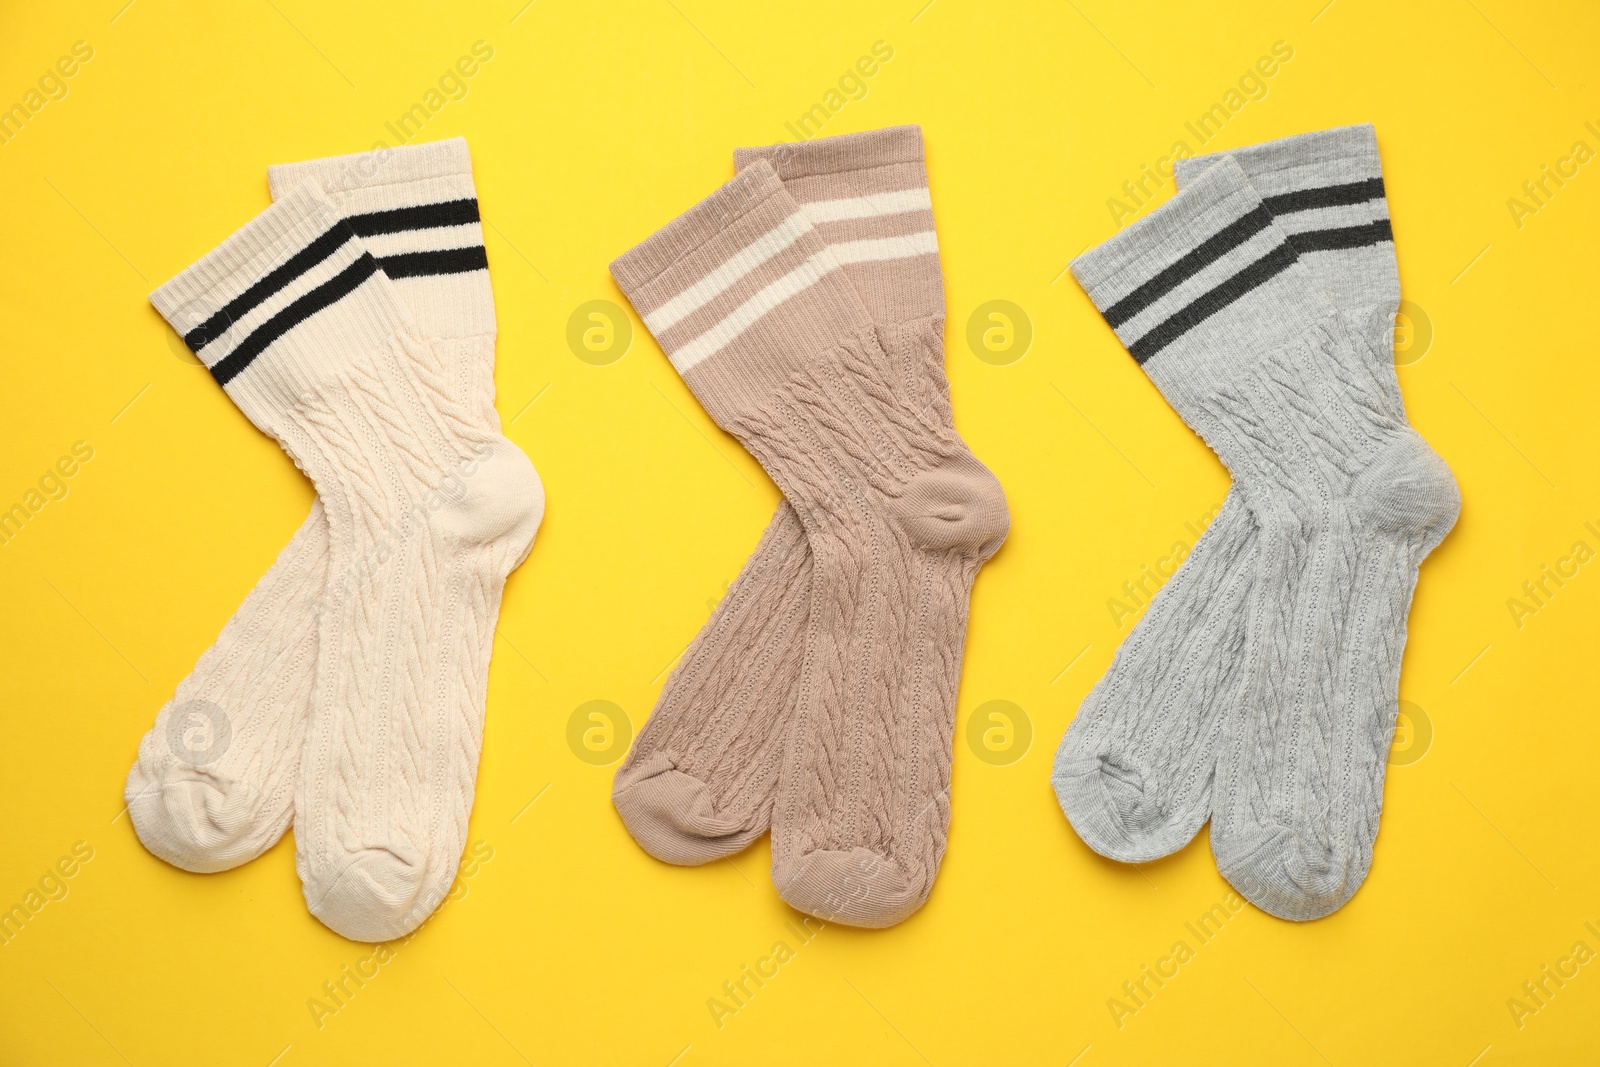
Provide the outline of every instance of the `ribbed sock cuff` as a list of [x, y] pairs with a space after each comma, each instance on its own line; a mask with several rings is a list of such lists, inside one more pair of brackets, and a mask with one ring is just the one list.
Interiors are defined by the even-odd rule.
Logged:
[[881, 325], [944, 317], [942, 276], [920, 126], [903, 126], [810, 141], [736, 150], [736, 164], [742, 170], [761, 160], [770, 164], [844, 269], [875, 322]]
[[1169, 201], [1071, 262], [1072, 274], [1121, 337], [1123, 325], [1182, 280], [1237, 248], [1234, 238], [1248, 238], [1270, 227], [1259, 198], [1237, 165], [1225, 157]]
[[1169, 389], [1174, 383], [1213, 380], [1250, 361], [1272, 346], [1303, 333], [1332, 311], [1303, 270], [1284, 277], [1297, 263], [1298, 255], [1236, 163], [1225, 157], [1157, 210], [1071, 263], [1074, 274], [1128, 350], [1182, 411], [1184, 405]]
[[1240, 167], [1268, 211], [1328, 297], [1378, 352], [1387, 353], [1393, 343], [1392, 320], [1399, 302], [1399, 284], [1391, 224], [1375, 130], [1370, 124], [1313, 132], [1244, 148], [1226, 154], [1179, 161], [1177, 177], [1182, 188], [1218, 159], [1229, 158]]
[[[1233, 158], [1253, 182], [1259, 176], [1265, 178], [1278, 172], [1295, 170], [1324, 171], [1329, 180], [1315, 184], [1329, 185], [1366, 178], [1381, 177], [1381, 165], [1374, 126], [1369, 123], [1301, 134], [1221, 153], [1204, 155], [1176, 161], [1175, 174], [1179, 187], [1184, 186], [1225, 156]], [[1257, 187], [1264, 197], [1283, 190], [1275, 188], [1262, 188]], [[1303, 180], [1297, 187], [1308, 187]]]
[[801, 142], [788, 142], [767, 146], [739, 148], [735, 150], [736, 169], [743, 170], [755, 161], [764, 159], [772, 165], [779, 178], [784, 180], [906, 163], [921, 163], [925, 160], [921, 126], [907, 125]]
[[272, 166], [268, 168], [269, 187], [275, 199], [281, 198], [302, 182], [312, 181], [329, 194], [386, 185], [414, 182], [456, 175], [471, 177], [471, 162], [466, 139], [459, 137], [437, 142], [395, 147]]
[[636, 291], [642, 291], [682, 258], [695, 251], [750, 213], [775, 198], [788, 199], [775, 170], [768, 166], [750, 168], [741, 172], [705, 199], [669, 222], [644, 241], [612, 262], [609, 269], [620, 287], [633, 299]]
[[150, 294], [152, 304], [191, 347], [209, 368], [221, 359], [220, 348], [212, 348], [213, 343], [225, 340], [235, 319], [248, 310], [240, 298], [255, 283], [268, 276], [292, 256], [313, 244], [315, 239], [327, 235], [342, 242], [353, 238], [333, 207], [316, 189], [308, 188], [274, 203], [211, 251]]
[[359, 239], [313, 183], [302, 183], [180, 274], [151, 294], [152, 305], [184, 336], [213, 375], [253, 422], [277, 436], [278, 414], [307, 390], [316, 390], [400, 332], [412, 328], [410, 316]]
[[487, 271], [488, 262], [467, 141], [456, 138], [434, 143], [404, 146], [269, 167], [269, 183], [276, 198], [305, 182], [319, 187], [366, 245], [386, 275], [395, 283], [425, 334], [436, 339], [488, 336], [496, 332], [493, 295]]
[[612, 273], [654, 336], [711, 414], [721, 422], [757, 404], [822, 352], [870, 330], [870, 319], [834, 258], [768, 163], [758, 161], [611, 265]]

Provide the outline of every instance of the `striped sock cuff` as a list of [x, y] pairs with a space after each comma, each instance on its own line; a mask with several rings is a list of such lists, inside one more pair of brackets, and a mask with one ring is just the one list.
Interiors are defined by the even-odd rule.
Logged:
[[306, 182], [279, 200], [202, 258], [151, 294], [151, 302], [257, 425], [269, 430], [273, 406], [291, 403], [300, 390], [313, 387], [350, 358], [382, 343], [410, 325], [406, 310], [393, 295], [375, 261], [329, 201], [315, 186]]
[[803, 142], [735, 150], [736, 165], [741, 171], [760, 159], [768, 161], [857, 288], [874, 321], [886, 323], [943, 315], [942, 278], [920, 127], [904, 126]]
[[[1375, 130], [1370, 123], [1293, 136], [1225, 153], [1240, 166], [1274, 218], [1300, 253], [1332, 251], [1393, 242]], [[1180, 189], [1224, 156], [1217, 154], [1177, 161], [1175, 172]]]
[[[1202, 332], [1205, 340], [1237, 345], [1239, 359], [1276, 337], [1292, 336], [1313, 323], [1322, 310], [1307, 285], [1273, 286], [1273, 282], [1295, 265], [1298, 256], [1237, 164], [1225, 157], [1157, 210], [1071, 263], [1073, 273], [1131, 354], [1143, 366], [1180, 341]], [[1154, 376], [1160, 367], [1146, 366]]]
[[436, 337], [456, 337], [495, 332], [495, 320], [480, 213], [466, 140], [457, 138], [439, 142], [393, 148], [268, 167], [269, 184], [276, 199], [308, 181], [320, 187], [372, 253], [381, 269], [395, 282], [426, 333]]
[[870, 320], [835, 259], [769, 164], [758, 161], [611, 265], [612, 273], [674, 365], [711, 414], [721, 422], [757, 404], [825, 350], [848, 343], [870, 327]]

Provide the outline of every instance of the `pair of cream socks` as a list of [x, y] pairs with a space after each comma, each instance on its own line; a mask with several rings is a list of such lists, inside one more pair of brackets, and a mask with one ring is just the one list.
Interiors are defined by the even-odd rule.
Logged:
[[1059, 746], [1052, 779], [1062, 807], [1083, 840], [1103, 855], [1132, 863], [1152, 859], [1182, 848], [1208, 819], [1218, 869], [1244, 896], [1274, 916], [1311, 920], [1343, 906], [1367, 877], [1381, 809], [1385, 762], [1396, 720], [1398, 679], [1409, 607], [1420, 563], [1453, 526], [1461, 502], [1451, 471], [1407, 422], [1391, 356], [1399, 276], [1373, 127], [1356, 125], [1179, 163], [1175, 198], [1071, 264], [1077, 279], [1160, 392], [1225, 462], [1235, 481], [1219, 514], [1118, 651], [1110, 670], [1087, 697]]
[[636, 840], [668, 863], [699, 864], [734, 853], [772, 829], [774, 882], [786, 902], [831, 921], [878, 928], [901, 921], [927, 900], [944, 850], [948, 825], [952, 727], [971, 582], [1008, 532], [1008, 512], [1000, 485], [955, 433], [943, 367], [943, 292], [920, 129], [904, 127], [735, 153], [739, 175], [612, 265], [612, 273], [707, 413], [759, 459], [785, 496], [750, 560], [674, 672], [615, 780], [614, 802]]
[[406, 934], [425, 921], [450, 889], [463, 851], [483, 731], [487, 669], [504, 581], [528, 553], [543, 513], [543, 488], [528, 458], [502, 434], [493, 401], [495, 317], [468, 147], [459, 139], [269, 168], [274, 204], [150, 298], [252, 423], [276, 439], [314, 483], [318, 498], [300, 529], [158, 716], [129, 775], [125, 793], [135, 830], [152, 854], [199, 873], [229, 869], [260, 855], [294, 824], [297, 868], [310, 912], [334, 930], [357, 941], [381, 941]]

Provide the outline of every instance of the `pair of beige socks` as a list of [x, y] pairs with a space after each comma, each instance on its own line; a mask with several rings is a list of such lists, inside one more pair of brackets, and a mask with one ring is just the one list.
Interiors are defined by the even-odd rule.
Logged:
[[947, 839], [954, 713], [971, 584], [1009, 530], [1008, 510], [998, 481], [970, 452], [954, 428], [943, 364], [944, 296], [920, 131], [915, 126], [736, 152], [737, 177], [612, 264], [612, 273], [704, 409], [760, 461], [785, 496], [744, 570], [680, 662], [616, 778], [613, 799], [634, 838], [652, 855], [675, 864], [698, 864], [736, 853], [771, 828], [774, 883], [787, 903], [827, 920], [868, 927], [892, 926], [920, 908], [931, 890]]
[[218, 872], [254, 859], [294, 826], [297, 868], [310, 912], [352, 940], [381, 941], [410, 933], [444, 900], [462, 857], [482, 738], [488, 662], [504, 581], [530, 550], [544, 508], [543, 486], [527, 457], [501, 433], [493, 401], [495, 317], [467, 144], [459, 139], [270, 168], [274, 205], [155, 293], [150, 299], [254, 425], [277, 439], [314, 484], [318, 495], [305, 522], [165, 707], [143, 740], [125, 789], [132, 823], [150, 852], [188, 871]]

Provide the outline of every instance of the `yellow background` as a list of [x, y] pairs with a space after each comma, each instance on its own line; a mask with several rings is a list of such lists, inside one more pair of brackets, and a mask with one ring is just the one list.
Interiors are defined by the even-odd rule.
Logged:
[[[4, 309], [0, 507], [10, 507], [78, 440], [95, 455], [0, 554], [5, 731], [0, 756], [0, 907], [11, 908], [80, 840], [94, 856], [0, 953], [0, 1064], [9, 1065], [449, 1063], [786, 1064], [1568, 1064], [1600, 1061], [1600, 962], [1590, 962], [1519, 1025], [1507, 1002], [1600, 928], [1597, 678], [1600, 564], [1588, 564], [1518, 628], [1506, 603], [1581, 540], [1600, 550], [1594, 319], [1600, 162], [1591, 162], [1519, 226], [1506, 202], [1600, 125], [1595, 69], [1600, 16], [1590, 5], [1355, 0], [1167, 5], [823, 0], [798, 6], [697, 0], [372, 5], [365, 11], [297, 0], [190, 7], [167, 0], [50, 5], [7, 2], [0, 18], [0, 106], [19, 100], [80, 39], [95, 55], [0, 153], [0, 308]], [[908, 922], [881, 933], [829, 927], [800, 947], [767, 875], [768, 846], [697, 870], [657, 864], [634, 845], [608, 802], [612, 768], [582, 762], [567, 743], [567, 719], [586, 700], [613, 700], [638, 728], [673, 663], [743, 563], [778, 496], [756, 463], [707, 419], [635, 319], [631, 350], [604, 367], [578, 360], [564, 338], [572, 310], [595, 298], [623, 303], [606, 263], [725, 180], [735, 145], [774, 142], [880, 40], [895, 54], [825, 126], [827, 135], [917, 121], [926, 135], [950, 312], [948, 362], [959, 428], [1007, 488], [1012, 536], [978, 581], [960, 699], [950, 849], [931, 901]], [[203, 877], [172, 869], [141, 849], [121, 809], [124, 775], [153, 716], [304, 517], [312, 492], [277, 446], [250, 426], [148, 306], [146, 294], [267, 205], [267, 164], [366, 149], [480, 39], [495, 54], [415, 139], [470, 138], [499, 313], [499, 408], [547, 484], [549, 510], [530, 561], [510, 580], [491, 672], [487, 735], [470, 838], [492, 850], [452, 901], [321, 1026], [307, 1003], [372, 952], [320, 926], [304, 909], [287, 840], [241, 870]], [[1226, 125], [1211, 149], [1370, 119], [1379, 129], [1405, 296], [1433, 328], [1432, 346], [1399, 372], [1412, 421], [1457, 472], [1465, 502], [1458, 528], [1422, 569], [1400, 691], [1433, 729], [1423, 758], [1392, 768], [1371, 879], [1342, 912], [1306, 926], [1244, 907], [1203, 947], [1184, 926], [1228, 897], [1203, 836], [1175, 857], [1136, 868], [1098, 859], [1071, 833], [1046, 780], [1055, 743], [1122, 636], [1105, 604], [1221, 501], [1227, 476], [1128, 359], [1063, 268], [1115, 229], [1108, 203], [1280, 40], [1294, 55]], [[965, 342], [972, 310], [994, 298], [1015, 302], [1033, 323], [1032, 349], [1006, 366], [980, 362]], [[1032, 747], [1008, 765], [980, 760], [966, 737], [974, 708], [1012, 700], [1032, 724]], [[706, 1002], [782, 939], [796, 957], [719, 1029]], [[1195, 957], [1119, 1027], [1107, 1002], [1182, 939]]]

